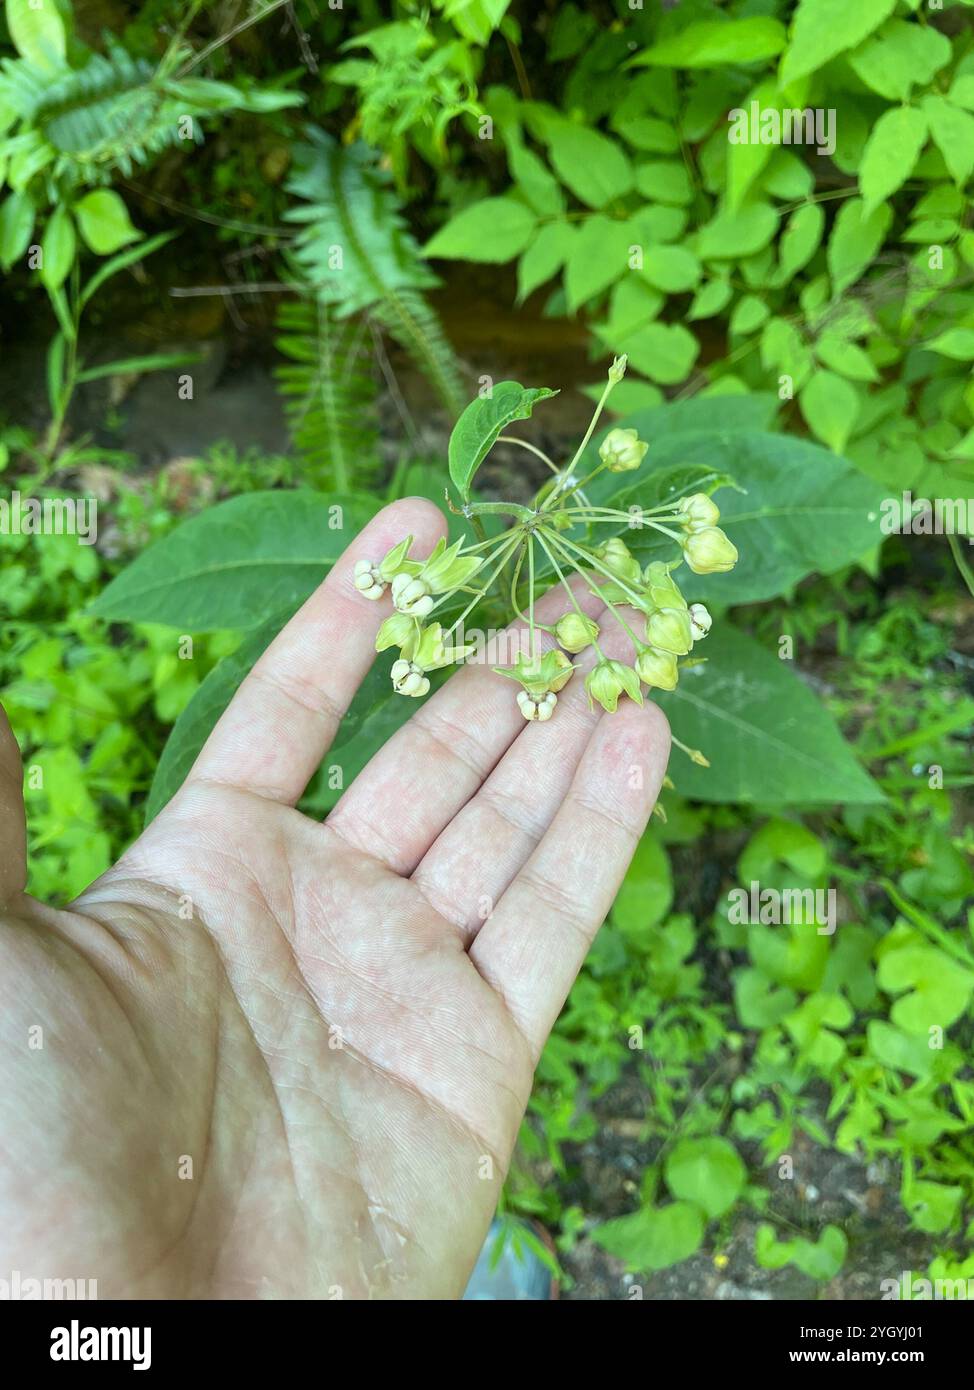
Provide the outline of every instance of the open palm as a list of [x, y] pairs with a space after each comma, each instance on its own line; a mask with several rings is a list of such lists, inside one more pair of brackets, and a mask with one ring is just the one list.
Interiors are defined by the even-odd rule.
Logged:
[[[294, 810], [373, 657], [375, 632], [389, 605], [365, 601], [351, 583], [354, 559], [378, 557], [409, 532], [421, 554], [443, 530], [433, 506], [411, 498], [378, 515], [256, 665], [212, 734], [182, 790], [117, 864], [64, 912], [26, 897], [21, 765], [10, 729], [1, 727], [3, 862], [0, 875], [0, 1267], [34, 1277], [97, 1279], [99, 1297], [455, 1297], [462, 1291], [486, 1232], [529, 1094], [535, 1062], [593, 936], [608, 909], [659, 790], [669, 742], [657, 708], [624, 702], [615, 716], [591, 714], [578, 675], [562, 693], [554, 720], [525, 725], [507, 683], [481, 664], [465, 666], [375, 756], [322, 825]], [[555, 592], [538, 609], [547, 622], [566, 608]]]

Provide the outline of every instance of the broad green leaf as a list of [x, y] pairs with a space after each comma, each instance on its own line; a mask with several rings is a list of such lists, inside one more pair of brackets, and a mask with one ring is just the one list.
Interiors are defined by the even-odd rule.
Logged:
[[723, 64], [743, 64], [765, 60], [780, 53], [784, 47], [786, 39], [784, 26], [776, 19], [757, 17], [726, 21], [705, 21], [691, 24], [681, 32], [658, 43], [634, 56], [626, 66], [658, 66], [684, 68], [710, 68]]
[[582, 202], [594, 209], [600, 209], [629, 192], [634, 184], [633, 170], [628, 157], [614, 140], [592, 129], [561, 118], [546, 121], [544, 129], [552, 164], [564, 184]]
[[734, 259], [755, 254], [769, 243], [778, 227], [778, 219], [774, 208], [767, 202], [758, 201], [745, 204], [735, 211], [726, 208], [700, 229], [697, 235], [696, 253], [704, 260]]
[[733, 287], [728, 279], [718, 278], [709, 281], [699, 289], [690, 307], [687, 317], [690, 321], [711, 318], [721, 313], [733, 296]]
[[[725, 432], [704, 431], [661, 437], [654, 442], [640, 470], [630, 476], [633, 501], [638, 499], [639, 487], [658, 469], [682, 465], [708, 465], [717, 473], [732, 477], [739, 490], [722, 490], [715, 499], [721, 511], [720, 524], [738, 549], [740, 559], [732, 572], [688, 579], [695, 596], [709, 603], [754, 603], [788, 591], [805, 576], [816, 573], [827, 574], [855, 560], [882, 539], [879, 510], [886, 491], [849, 463], [810, 441], [743, 429], [736, 433], [731, 425]], [[646, 532], [628, 542], [649, 557], [653, 533]], [[714, 401], [726, 411], [733, 400]], [[637, 417], [621, 424], [633, 425]]]
[[949, 39], [932, 26], [892, 19], [876, 34], [849, 56], [849, 63], [863, 82], [871, 89], [891, 101], [906, 101], [913, 85], [926, 85], [951, 58], [951, 45]]
[[[735, 140], [733, 127], [729, 134], [726, 180], [728, 206], [733, 212], [738, 209], [752, 186], [775, 152], [773, 144], [749, 138], [745, 140]], [[736, 110], [751, 111], [753, 101], [762, 113], [768, 111], [780, 111], [786, 103], [785, 95], [781, 92], [773, 79], [768, 79], [753, 89]]]
[[650, 116], [626, 116], [612, 119], [613, 129], [630, 145], [635, 149], [642, 152], [667, 154], [679, 152], [680, 147], [680, 138], [673, 126], [666, 121]]
[[858, 0], [853, 4], [846, 0], [800, 0], [792, 25], [789, 46], [783, 57], [779, 72], [780, 83], [785, 86], [818, 69], [838, 54], [857, 45], [880, 26], [894, 11], [897, 0]]
[[[773, 805], [874, 803], [883, 799], [882, 791], [861, 767], [823, 703], [777, 654], [721, 619], [695, 652], [707, 657], [706, 664], [683, 671], [675, 692], [653, 694], [669, 719], [676, 736], [689, 747], [703, 751], [711, 767], [699, 767], [684, 757], [671, 759], [670, 772], [680, 794], [692, 800]], [[697, 599], [697, 586], [676, 572], [689, 601]]]
[[666, 385], [680, 384], [689, 375], [701, 347], [695, 336], [680, 324], [668, 324], [653, 322], [624, 337], [618, 345], [618, 351], [627, 353], [634, 368], [653, 381]]
[[558, 221], [541, 226], [534, 239], [518, 260], [518, 302], [522, 303], [533, 290], [553, 277], [562, 267], [571, 255], [578, 235], [576, 227], [566, 221]]
[[612, 910], [612, 922], [624, 931], [631, 932], [637, 939], [649, 929], [663, 921], [673, 903], [673, 882], [668, 856], [653, 831], [649, 830], [642, 837], [614, 902]]
[[942, 154], [951, 176], [959, 187], [965, 185], [974, 169], [974, 116], [940, 95], [933, 94], [923, 97], [923, 110], [928, 120], [930, 135]]
[[828, 243], [827, 260], [833, 288], [833, 295], [837, 297], [860, 277], [864, 270], [874, 263], [875, 258], [891, 226], [893, 214], [891, 208], [883, 204], [867, 214], [864, 202], [857, 198], [843, 203], [837, 215]]
[[646, 198], [664, 203], [682, 205], [691, 202], [693, 195], [693, 187], [685, 165], [675, 160], [647, 161], [639, 165], [636, 171], [636, 189]]
[[42, 259], [40, 277], [46, 288], [56, 289], [62, 285], [73, 265], [76, 251], [76, 236], [70, 212], [62, 205], [55, 209], [48, 221], [41, 243]]
[[646, 251], [643, 263], [642, 274], [651, 285], [663, 292], [673, 294], [685, 292], [695, 287], [701, 276], [701, 264], [692, 251], [682, 246], [653, 246]]
[[[630, 272], [615, 285], [612, 292], [608, 320], [593, 327], [595, 331], [608, 349], [619, 356], [623, 350], [620, 345], [632, 334], [657, 318], [665, 302], [664, 296], [647, 284], [637, 272]], [[616, 386], [611, 399], [611, 408], [618, 414], [622, 408], [618, 406], [620, 388]]]
[[80, 234], [90, 250], [99, 255], [108, 255], [119, 250], [122, 246], [142, 238], [142, 233], [132, 225], [126, 206], [120, 196], [110, 189], [97, 189], [82, 197], [74, 208]]
[[858, 418], [860, 407], [859, 394], [850, 382], [828, 370], [815, 370], [802, 390], [799, 398], [802, 414], [814, 435], [839, 454], [845, 446]]
[[729, 328], [732, 335], [747, 335], [755, 331], [763, 325], [769, 315], [769, 311], [766, 301], [755, 295], [745, 295], [736, 305], [730, 319]]
[[755, 1237], [755, 1257], [758, 1264], [765, 1268], [777, 1269], [791, 1263], [808, 1276], [823, 1281], [831, 1280], [843, 1266], [848, 1249], [848, 1240], [840, 1228], [830, 1224], [825, 1227], [815, 1243], [801, 1235], [781, 1242], [776, 1237], [774, 1227], [765, 1223], [758, 1227]]
[[565, 202], [560, 185], [537, 155], [521, 142], [514, 142], [509, 147], [508, 158], [511, 175], [536, 213], [545, 217], [558, 216], [565, 211]]
[[952, 359], [960, 361], [974, 361], [974, 328], [957, 327], [946, 330], [924, 345], [929, 350], [937, 352]]
[[839, 336], [826, 333], [815, 343], [815, 353], [819, 360], [834, 371], [855, 381], [874, 382], [879, 380], [879, 374], [869, 356], [863, 349]]
[[511, 259], [526, 248], [537, 222], [536, 214], [524, 204], [511, 197], [485, 198], [464, 209], [443, 226], [426, 245], [423, 253], [430, 258], [460, 259], [489, 263], [501, 263]]
[[911, 174], [928, 136], [928, 122], [925, 113], [913, 107], [901, 106], [886, 111], [877, 120], [866, 144], [859, 170], [859, 184], [867, 214], [898, 190]]
[[773, 317], [767, 323], [762, 332], [760, 348], [762, 365], [766, 368], [774, 368], [781, 375], [789, 377], [793, 388], [799, 389], [807, 379], [813, 367], [811, 350], [794, 322], [786, 319]]
[[791, 214], [779, 241], [780, 283], [785, 284], [800, 270], [804, 268], [818, 249], [821, 242], [825, 223], [825, 212], [819, 204], [807, 203]]
[[593, 1240], [635, 1272], [665, 1269], [687, 1258], [697, 1250], [702, 1242], [705, 1228], [705, 1216], [698, 1207], [690, 1203], [678, 1201], [658, 1208], [647, 1207], [631, 1215], [616, 1218], [596, 1228], [590, 1235]]
[[566, 265], [565, 289], [568, 306], [572, 312], [625, 275], [628, 269], [629, 239], [624, 223], [598, 214], [584, 220], [576, 236]]
[[29, 244], [34, 225], [35, 209], [30, 195], [25, 191], [10, 193], [0, 207], [0, 265], [6, 271], [21, 257]]
[[504, 381], [493, 385], [489, 395], [478, 397], [466, 407], [453, 429], [449, 443], [449, 473], [462, 498], [467, 501], [474, 475], [500, 434], [514, 421], [528, 418], [539, 401], [553, 397], [557, 392], [548, 388], [525, 388], [515, 381]]
[[932, 1027], [948, 1028], [961, 1017], [967, 1008], [974, 990], [974, 976], [942, 951], [927, 945], [906, 945], [886, 952], [880, 959], [877, 974], [878, 985], [888, 994], [899, 995], [890, 1012], [891, 1022], [909, 1034], [926, 1033]]
[[66, 30], [55, 0], [6, 0], [6, 18], [11, 40], [20, 56], [37, 68], [47, 71], [65, 67]]
[[668, 1155], [665, 1165], [666, 1184], [674, 1197], [690, 1202], [703, 1209], [709, 1218], [716, 1219], [730, 1209], [743, 1190], [746, 1180], [745, 1168], [734, 1146], [721, 1136], [690, 1138], [679, 1141]]
[[194, 633], [231, 628], [248, 629], [262, 624], [269, 614], [307, 598], [378, 506], [372, 498], [316, 493], [306, 490], [248, 493], [218, 504], [191, 518], [144, 552], [110, 583], [88, 611], [108, 620], [161, 623]]

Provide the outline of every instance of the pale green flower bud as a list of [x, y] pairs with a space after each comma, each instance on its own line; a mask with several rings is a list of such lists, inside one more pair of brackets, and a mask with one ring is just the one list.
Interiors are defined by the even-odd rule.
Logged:
[[674, 690], [678, 681], [678, 673], [676, 657], [672, 652], [652, 647], [644, 647], [636, 658], [635, 669], [641, 680], [648, 686], [668, 690]]
[[399, 659], [393, 665], [390, 672], [393, 684], [397, 693], [416, 698], [422, 697], [430, 690], [430, 681], [425, 675], [421, 667], [415, 663], [404, 659]]
[[657, 608], [686, 608], [686, 603], [679, 588], [669, 572], [669, 568], [664, 562], [654, 561], [647, 565], [644, 576], [644, 582], [648, 589], [648, 594], [653, 606]]
[[683, 544], [684, 556], [691, 570], [698, 574], [720, 573], [730, 571], [734, 566], [738, 558], [738, 551], [722, 530], [716, 527], [707, 527], [686, 535]]
[[381, 574], [379, 566], [368, 560], [360, 560], [355, 563], [353, 574], [353, 583], [356, 589], [366, 598], [370, 600], [379, 600], [385, 592], [387, 586]]
[[399, 573], [392, 579], [392, 596], [394, 604], [398, 611], [412, 616], [423, 617], [427, 616], [433, 608], [434, 603], [429, 585], [421, 577], [414, 577], [406, 573]]
[[710, 497], [702, 493], [681, 498], [678, 504], [678, 510], [682, 515], [683, 524], [687, 525], [692, 532], [715, 526], [720, 517], [719, 509]]
[[599, 449], [599, 456], [610, 472], [630, 471], [639, 467], [650, 445], [639, 440], [636, 429], [615, 428], [610, 430]]
[[608, 381], [614, 385], [619, 383], [625, 375], [628, 359], [626, 354], [615, 358], [608, 372]]
[[646, 622], [646, 637], [651, 644], [669, 653], [685, 655], [690, 651], [692, 644], [691, 619], [688, 612], [681, 608], [664, 607], [656, 610], [649, 615]]
[[636, 703], [643, 704], [643, 698], [636, 671], [615, 660], [605, 660], [599, 662], [585, 680], [585, 688], [589, 695], [590, 705], [593, 709], [595, 700], [608, 712], [616, 711], [619, 696], [624, 693], [629, 695]]
[[555, 635], [559, 643], [566, 651], [576, 654], [582, 651], [598, 638], [600, 630], [599, 625], [592, 619], [576, 612], [568, 612], [555, 624]]
[[530, 697], [538, 699], [547, 693], [560, 691], [567, 683], [575, 669], [564, 652], [552, 648], [540, 658], [533, 661], [522, 653], [512, 667], [492, 667], [496, 673], [519, 682]]
[[712, 618], [706, 607], [700, 603], [692, 603], [689, 608], [689, 614], [692, 638], [695, 642], [703, 639], [710, 631], [712, 624]]
[[637, 584], [641, 581], [641, 567], [620, 538], [613, 537], [596, 548], [595, 553], [605, 567], [626, 583]]
[[532, 721], [545, 722], [550, 719], [557, 702], [557, 696], [553, 691], [533, 696], [523, 689], [517, 692], [517, 703], [526, 720]]

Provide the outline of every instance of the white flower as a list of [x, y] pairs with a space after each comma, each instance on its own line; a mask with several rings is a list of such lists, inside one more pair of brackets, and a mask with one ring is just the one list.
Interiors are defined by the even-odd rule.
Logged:
[[694, 641], [702, 640], [710, 631], [712, 624], [712, 619], [706, 607], [700, 603], [692, 603], [689, 608], [691, 631]]
[[557, 701], [557, 696], [552, 690], [535, 698], [528, 694], [527, 690], [521, 690], [517, 692], [517, 702], [526, 720], [544, 722], [550, 719]]
[[423, 672], [423, 668], [413, 662], [403, 659], [398, 659], [391, 668], [391, 676], [395, 690], [401, 694], [417, 698], [422, 697], [430, 690], [430, 682]]
[[354, 567], [353, 580], [354, 586], [362, 593], [363, 597], [372, 600], [377, 600], [383, 596], [387, 586], [381, 575], [378, 565], [371, 561], [362, 559], [356, 562]]
[[392, 597], [396, 609], [411, 616], [426, 617], [435, 605], [429, 586], [423, 579], [399, 572], [392, 580]]

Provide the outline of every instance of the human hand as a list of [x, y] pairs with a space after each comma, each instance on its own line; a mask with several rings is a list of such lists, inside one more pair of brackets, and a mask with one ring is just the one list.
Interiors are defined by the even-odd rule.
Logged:
[[[580, 677], [568, 684], [550, 723], [525, 723], [507, 683], [482, 664], [464, 666], [377, 754], [321, 825], [294, 809], [374, 656], [374, 635], [390, 604], [365, 602], [351, 580], [357, 557], [382, 554], [408, 532], [422, 555], [444, 529], [434, 506], [409, 498], [377, 516], [259, 661], [216, 727], [180, 792], [115, 866], [64, 911], [27, 897], [21, 765], [13, 734], [0, 718], [0, 1058], [0, 1266], [37, 1277], [97, 1279], [100, 1298], [376, 1297], [434, 1299], [462, 1294], [494, 1210], [543, 1045], [593, 937], [606, 914], [656, 799], [669, 751], [666, 721], [655, 706], [623, 702], [613, 716], [590, 712]], [[557, 591], [537, 605], [542, 621], [565, 608]], [[580, 589], [579, 603], [598, 618], [598, 599]]]

